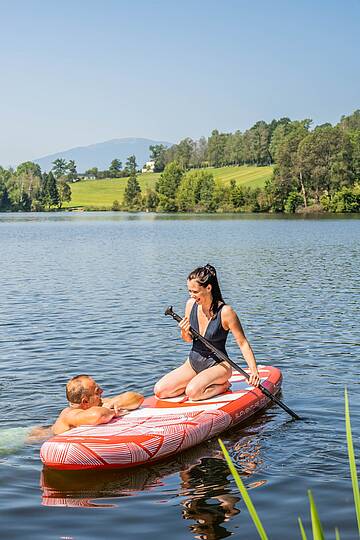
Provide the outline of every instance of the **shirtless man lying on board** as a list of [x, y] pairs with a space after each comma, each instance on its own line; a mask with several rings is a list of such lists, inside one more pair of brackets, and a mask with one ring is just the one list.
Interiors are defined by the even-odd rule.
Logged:
[[129, 410], [133, 410], [139, 407], [145, 398], [141, 395], [134, 392], [126, 392], [114, 397], [102, 398], [103, 390], [96, 382], [93, 378], [88, 375], [82, 374], [72, 378], [66, 385], [66, 397], [70, 405], [64, 409], [51, 427], [39, 427], [33, 428], [29, 435], [29, 441], [36, 439], [60, 434], [78, 426], [85, 425], [95, 425], [108, 423], [112, 418], [126, 414]]

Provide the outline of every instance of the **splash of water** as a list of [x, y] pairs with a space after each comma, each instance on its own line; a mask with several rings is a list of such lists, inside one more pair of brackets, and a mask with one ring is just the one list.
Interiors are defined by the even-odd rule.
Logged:
[[13, 427], [15, 428], [0, 429], [0, 456], [9, 455], [15, 453], [21, 449], [26, 443], [31, 430], [31, 427]]

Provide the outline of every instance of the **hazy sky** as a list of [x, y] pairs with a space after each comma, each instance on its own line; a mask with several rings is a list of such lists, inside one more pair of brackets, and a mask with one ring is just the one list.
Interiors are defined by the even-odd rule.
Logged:
[[360, 4], [359, 0], [221, 0], [101, 0], [0, 0], [0, 65], [1, 81], [0, 120], [0, 164], [5, 166], [70, 148], [122, 137], [145, 137], [176, 142], [187, 136], [194, 138], [209, 135], [214, 128], [224, 131], [246, 130], [257, 121], [288, 116], [293, 119], [312, 118], [315, 123], [337, 122], [342, 114], [349, 114], [360, 107]]

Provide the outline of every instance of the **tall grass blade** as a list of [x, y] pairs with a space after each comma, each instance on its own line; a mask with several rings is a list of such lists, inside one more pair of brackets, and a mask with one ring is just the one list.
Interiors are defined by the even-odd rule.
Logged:
[[307, 538], [302, 522], [301, 518], [298, 518], [299, 528], [300, 526], [301, 538], [303, 540], [307, 540]]
[[340, 540], [340, 534], [338, 528], [335, 528], [335, 540]]
[[314, 540], [325, 540], [325, 539], [321, 524], [313, 497], [311, 492], [309, 489], [308, 494], [310, 502], [310, 509], [312, 525], [313, 539]]
[[358, 527], [359, 535], [360, 537], [360, 497], [358, 481], [355, 458], [352, 436], [350, 417], [349, 403], [348, 398], [347, 388], [345, 386], [345, 414], [346, 432], [348, 451], [350, 467], [354, 498]]
[[221, 439], [218, 439], [221, 448], [231, 473], [233, 475], [234, 479], [244, 501], [254, 523], [260, 536], [261, 540], [268, 540], [268, 538], [258, 515], [248, 493], [246, 488], [241, 479]]

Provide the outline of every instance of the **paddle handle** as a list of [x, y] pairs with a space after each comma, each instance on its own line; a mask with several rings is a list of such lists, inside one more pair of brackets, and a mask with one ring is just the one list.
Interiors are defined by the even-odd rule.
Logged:
[[[234, 369], [244, 375], [247, 380], [249, 380], [250, 376], [247, 372], [234, 362], [224, 353], [218, 349], [210, 342], [190, 326], [189, 330], [193, 338], [197, 339], [203, 343], [206, 347], [214, 353], [218, 361], [225, 361], [229, 363]], [[258, 387], [262, 392], [266, 396], [281, 407], [290, 415], [295, 419], [299, 420], [300, 418], [297, 414], [288, 407], [278, 398], [274, 395], [266, 388], [260, 383]], [[169, 306], [165, 311], [165, 316], [170, 316], [179, 323], [183, 319], [173, 311], [172, 306]]]

